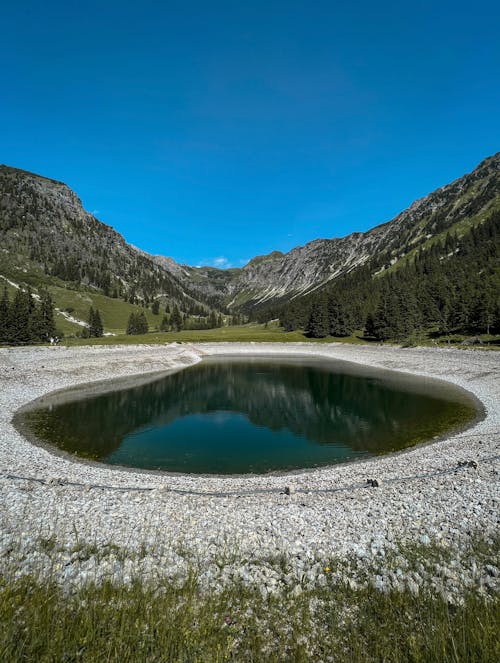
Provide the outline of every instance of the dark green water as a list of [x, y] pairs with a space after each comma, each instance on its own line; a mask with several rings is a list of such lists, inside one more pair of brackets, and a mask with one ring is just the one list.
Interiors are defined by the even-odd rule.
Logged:
[[465, 393], [442, 383], [355, 367], [347, 363], [301, 358], [275, 360], [255, 357], [247, 359], [210, 359], [184, 370], [142, 385], [93, 395], [71, 394], [64, 397], [46, 398], [44, 404], [25, 414], [24, 419], [39, 439], [82, 457], [112, 464], [188, 473], [255, 473], [321, 466], [404, 448], [463, 425], [477, 415], [475, 405]]

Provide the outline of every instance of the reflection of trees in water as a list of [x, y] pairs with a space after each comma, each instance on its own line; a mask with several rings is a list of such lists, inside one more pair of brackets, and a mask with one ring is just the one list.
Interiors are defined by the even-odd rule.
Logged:
[[225, 410], [243, 413], [256, 425], [275, 430], [285, 429], [320, 444], [338, 441], [356, 450], [378, 451], [384, 448], [402, 446], [415, 431], [425, 434], [425, 427], [430, 426], [429, 435], [436, 431], [436, 418], [441, 420], [456, 409], [456, 404], [429, 396], [401, 391], [383, 384], [379, 379], [335, 373], [309, 366], [230, 362], [226, 364], [201, 364], [149, 384], [53, 406], [52, 410], [39, 410], [35, 415], [35, 429], [39, 436], [67, 450], [99, 457], [106, 456], [118, 448], [124, 436], [146, 425], [163, 426], [182, 416]]

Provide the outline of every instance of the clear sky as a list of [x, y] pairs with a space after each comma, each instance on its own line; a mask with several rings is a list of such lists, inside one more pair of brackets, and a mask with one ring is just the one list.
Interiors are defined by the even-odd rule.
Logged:
[[191, 264], [241, 265], [255, 255], [288, 249], [319, 237], [343, 236], [390, 219], [415, 199], [473, 169], [479, 161], [500, 149], [500, 3], [490, 1], [360, 1], [186, 0], [180, 1], [3, 1], [0, 16], [0, 162], [64, 181], [80, 195], [85, 207], [140, 248]]

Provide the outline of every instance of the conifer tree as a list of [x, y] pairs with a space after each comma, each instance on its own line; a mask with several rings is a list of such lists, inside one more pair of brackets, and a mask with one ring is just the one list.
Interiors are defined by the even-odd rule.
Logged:
[[48, 341], [51, 337], [55, 337], [56, 333], [54, 317], [54, 309], [52, 299], [48, 290], [42, 290], [40, 293], [40, 335], [43, 340]]
[[6, 286], [4, 286], [2, 297], [0, 301], [0, 342], [7, 342], [8, 338], [9, 319], [9, 315], [10, 303]]
[[87, 329], [89, 338], [94, 336], [94, 310], [92, 306], [89, 309], [88, 318], [87, 320], [88, 324]]
[[172, 331], [180, 331], [183, 326], [183, 322], [181, 314], [179, 309], [177, 305], [174, 305], [172, 312], [170, 316], [170, 324]]
[[160, 326], [160, 330], [161, 332], [165, 332], [168, 331], [169, 327], [169, 317], [168, 315], [164, 315], [161, 322]]
[[137, 331], [136, 314], [132, 312], [129, 317], [127, 324], [126, 333], [128, 335], [133, 335], [138, 333]]
[[215, 312], [215, 311], [212, 310], [209, 317], [208, 322], [208, 327], [213, 329], [213, 328], [217, 327], [217, 316]]
[[136, 332], [140, 334], [144, 334], [148, 333], [149, 329], [147, 319], [143, 310], [138, 315], [137, 322], [138, 328], [138, 332]]
[[32, 335], [33, 331], [30, 324], [30, 317], [33, 309], [33, 305], [31, 295], [29, 291], [23, 291], [20, 287], [16, 293], [14, 300], [10, 308], [9, 341], [14, 344], [25, 344], [33, 342]]
[[88, 329], [87, 327], [88, 336], [94, 338], [103, 336], [103, 325], [99, 310], [92, 307], [90, 307], [88, 317]]
[[340, 337], [350, 336], [354, 330], [353, 317], [350, 309], [347, 303], [341, 301], [336, 295], [330, 295], [327, 306], [329, 330], [329, 334], [333, 336]]
[[93, 331], [93, 335], [96, 337], [102, 337], [104, 329], [103, 328], [102, 318], [98, 309], [95, 309], [94, 312]]
[[148, 332], [148, 325], [146, 317], [143, 311], [137, 313], [131, 313], [128, 322], [126, 332], [129, 335], [133, 335], [144, 334]]
[[327, 305], [325, 298], [320, 296], [316, 298], [313, 302], [311, 311], [307, 325], [306, 332], [311, 336], [315, 338], [323, 338], [329, 335], [329, 329]]

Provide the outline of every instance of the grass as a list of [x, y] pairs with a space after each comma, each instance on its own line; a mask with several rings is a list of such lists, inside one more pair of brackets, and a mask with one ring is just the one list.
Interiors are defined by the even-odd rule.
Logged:
[[[363, 338], [362, 332], [355, 332], [352, 336], [339, 338], [330, 336], [322, 339], [310, 338], [300, 331], [286, 332], [275, 324], [255, 324], [235, 326], [204, 330], [187, 330], [179, 332], [152, 332], [141, 335], [131, 335], [119, 334], [96, 339], [64, 338], [63, 343], [68, 346], [85, 345], [145, 344], [165, 344], [174, 342], [187, 343], [220, 342], [276, 342], [285, 343], [290, 342], [319, 343], [376, 344], [376, 342]], [[496, 336], [480, 335], [483, 345], [461, 345], [464, 340], [469, 337], [462, 335], [455, 335], [435, 339], [422, 335], [417, 342], [405, 346], [410, 347], [417, 345], [433, 347], [444, 346], [471, 347], [485, 349], [500, 349], [500, 339]], [[392, 345], [389, 341], [385, 345]]]
[[[40, 287], [48, 289], [52, 297], [55, 307], [63, 311], [70, 309], [70, 315], [79, 320], [87, 321], [90, 306], [99, 309], [104, 323], [105, 331], [115, 333], [124, 333], [130, 313], [144, 311], [150, 328], [159, 328], [163, 314], [155, 315], [149, 309], [127, 303], [122, 300], [109, 297], [90, 288], [76, 285], [71, 286], [57, 278], [48, 276], [39, 271], [32, 269], [25, 272], [13, 268], [9, 270], [6, 265], [2, 270], [5, 277], [0, 276], [0, 289], [6, 284], [10, 299], [15, 296], [16, 288], [7, 283], [6, 279], [25, 287], [29, 285], [35, 292]], [[75, 334], [82, 331], [82, 326], [67, 320], [62, 314], [56, 312], [56, 327], [66, 335]]]
[[0, 579], [0, 660], [5, 662], [30, 661], [40, 663], [52, 661], [80, 661], [84, 663], [99, 661], [123, 661], [185, 663], [324, 661], [363, 663], [384, 661], [394, 663], [426, 663], [435, 661], [496, 663], [499, 659], [500, 602], [496, 599], [487, 601], [472, 594], [466, 596], [462, 605], [450, 605], [441, 598], [427, 594], [413, 595], [410, 591], [382, 593], [370, 586], [352, 590], [347, 583], [331, 583], [326, 587], [303, 592], [299, 595], [263, 596], [258, 588], [237, 583], [219, 592], [201, 593], [193, 576], [180, 587], [160, 581], [153, 585], [135, 581], [129, 587], [106, 581], [102, 586], [89, 585], [68, 595], [54, 582], [42, 582], [33, 577], [25, 577], [9, 582]]
[[93, 339], [65, 338], [64, 343], [68, 345], [85, 345], [90, 344], [95, 345], [120, 344], [162, 344], [174, 342], [192, 343], [207, 342], [311, 342], [319, 343], [342, 342], [359, 344], [365, 342], [359, 337], [355, 335], [340, 339], [329, 337], [322, 339], [315, 339], [307, 337], [300, 331], [287, 332], [275, 325], [249, 324], [247, 325], [226, 327], [204, 330], [188, 330], [177, 332], [151, 332], [147, 334], [129, 336], [122, 334], [116, 336]]
[[[9, 270], [4, 268], [5, 276], [0, 276], [0, 289], [5, 285], [12, 300], [17, 290], [4, 279], [9, 279], [24, 286], [29, 285], [35, 290], [40, 287], [46, 287], [51, 294], [55, 306], [62, 311], [67, 311], [75, 318], [86, 322], [90, 306], [99, 309], [104, 325], [105, 331], [115, 335], [98, 339], [82, 339], [74, 336], [82, 331], [82, 327], [65, 319], [61, 313], [56, 312], [56, 328], [65, 334], [64, 343], [68, 345], [145, 344], [163, 344], [173, 342], [282, 342], [307, 342], [324, 343], [339, 342], [351, 344], [358, 344], [371, 342], [364, 338], [362, 331], [356, 331], [351, 336], [339, 338], [330, 336], [322, 339], [309, 338], [300, 331], [286, 332], [274, 322], [265, 325], [254, 323], [245, 325], [203, 330], [189, 330], [178, 332], [158, 332], [163, 314], [154, 315], [150, 309], [130, 304], [119, 299], [113, 299], [91, 289], [75, 285], [73, 289], [55, 277], [50, 277], [34, 270], [30, 271]], [[440, 346], [459, 345], [468, 337], [464, 335], [453, 335], [437, 337], [430, 330], [428, 334], [422, 333], [415, 336], [407, 345], [419, 345]], [[129, 317], [133, 313], [144, 312], [151, 331], [146, 335], [128, 336], [125, 331]], [[484, 349], [498, 349], [500, 345], [500, 338], [489, 335], [480, 335], [483, 345], [475, 345]]]
[[[93, 662], [238, 663], [318, 662], [351, 663], [424, 663], [443, 662], [496, 663], [500, 658], [500, 601], [493, 589], [477, 591], [482, 586], [479, 578], [451, 602], [426, 580], [417, 593], [406, 588], [381, 591], [373, 585], [374, 574], [404, 568], [407, 577], [413, 577], [417, 570], [424, 579], [440, 564], [457, 570], [499, 564], [497, 539], [485, 539], [476, 534], [452, 561], [450, 549], [441, 545], [401, 544], [378, 561], [357, 567], [358, 562], [333, 558], [323, 567], [324, 581], [320, 586], [297, 580], [298, 584], [285, 582], [289, 562], [283, 557], [265, 561], [284, 580], [275, 593], [263, 592], [257, 581], [250, 585], [238, 579], [208, 591], [201, 578], [204, 568], [201, 562], [190, 564], [183, 581], [133, 578], [126, 584], [110, 577], [99, 583], [91, 582], [81, 586], [62, 586], [57, 580], [57, 552], [65, 552], [53, 538], [39, 538], [41, 549], [53, 562], [48, 580], [41, 572], [19, 577], [13, 554], [0, 575], [0, 660], [6, 663]], [[82, 560], [111, 558], [124, 561], [132, 555], [153, 554], [148, 550], [131, 551], [111, 544], [100, 547], [79, 542], [68, 549]], [[238, 552], [231, 548], [228, 558], [221, 557], [216, 563], [238, 565]]]
[[[113, 333], [123, 333], [126, 328], [130, 313], [144, 312], [151, 328], [159, 327], [163, 314], [155, 315], [149, 309], [127, 303], [121, 300], [108, 297], [100, 293], [83, 289], [79, 290], [70, 290], [66, 288], [55, 286], [49, 286], [49, 291], [53, 299], [55, 306], [63, 311], [67, 309], [73, 309], [70, 314], [80, 320], [87, 321], [90, 306], [99, 309], [105, 327], [105, 331]], [[74, 334], [81, 331], [82, 327], [66, 320], [59, 313], [56, 317], [56, 326], [66, 334]]]

